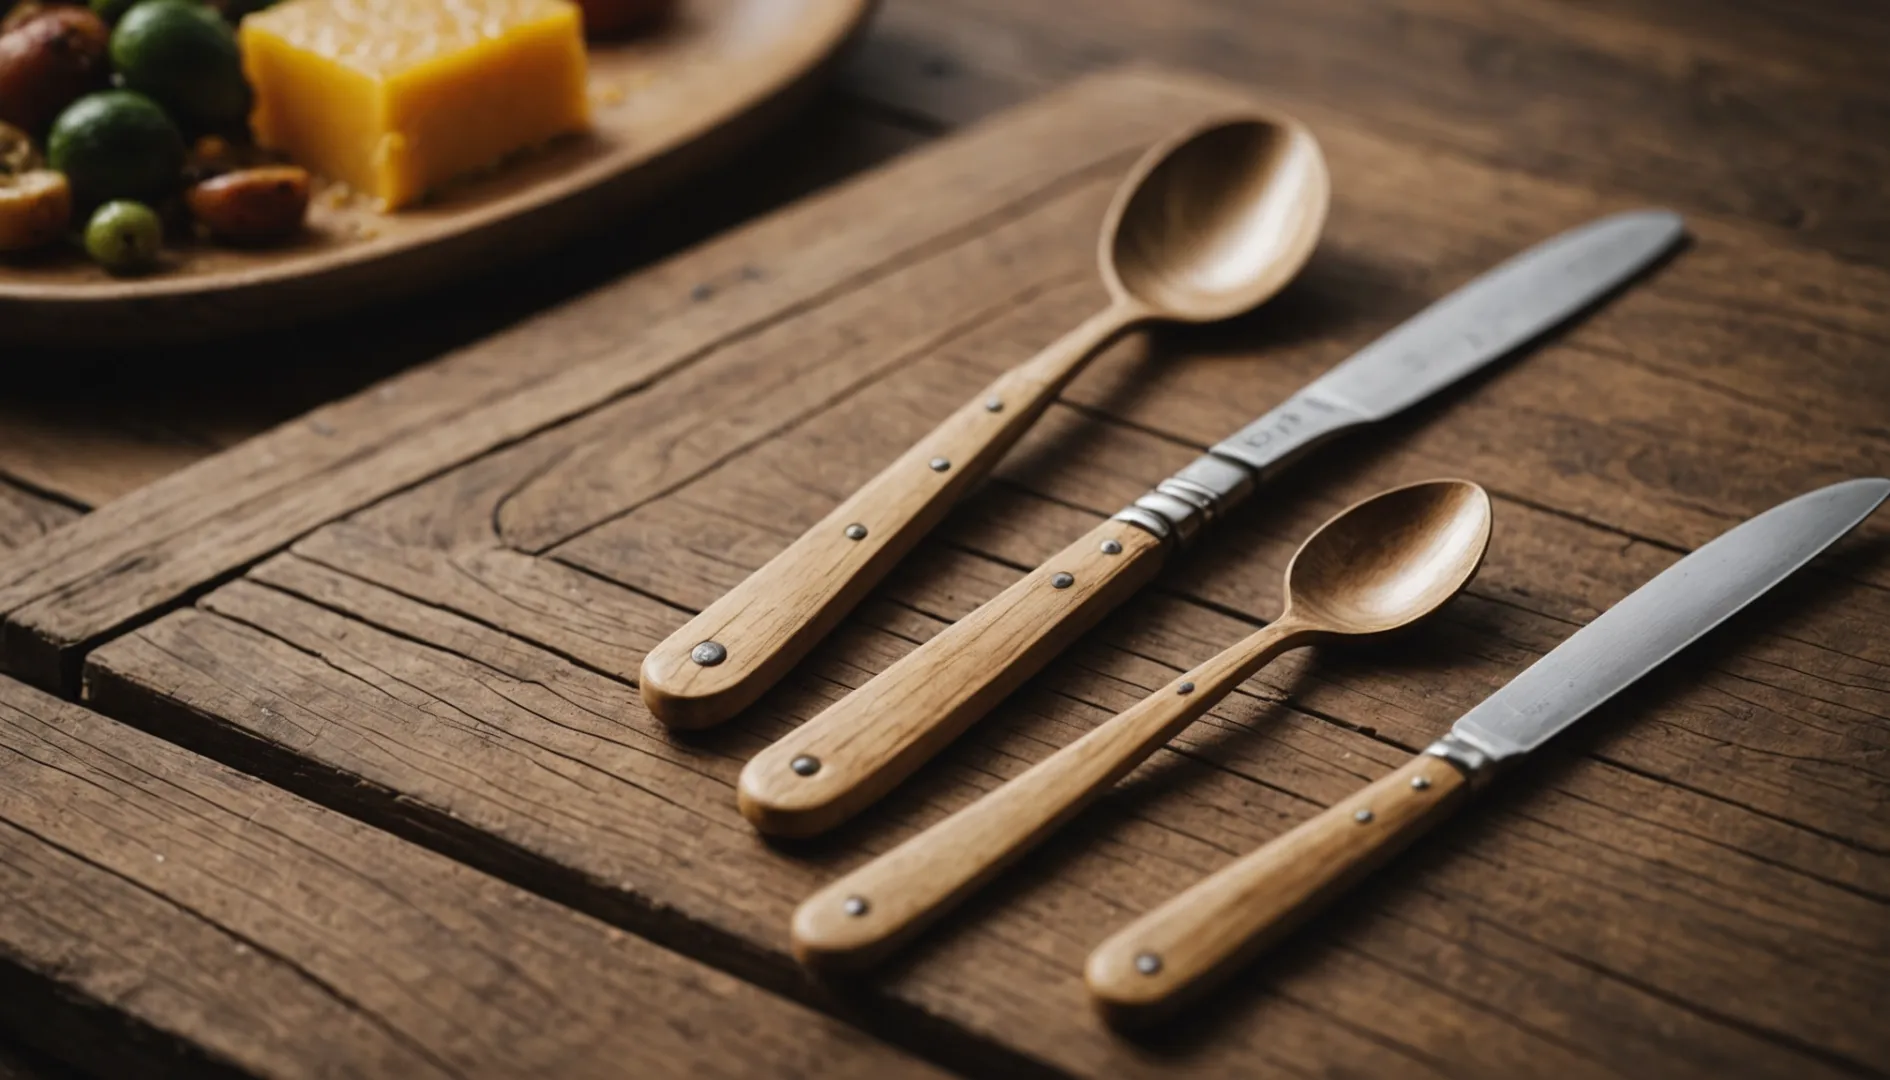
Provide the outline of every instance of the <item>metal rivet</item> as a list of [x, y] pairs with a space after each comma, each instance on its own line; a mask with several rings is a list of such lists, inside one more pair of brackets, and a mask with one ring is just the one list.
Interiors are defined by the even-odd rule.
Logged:
[[1191, 681], [1180, 683], [1177, 689], [1177, 693], [1181, 695], [1191, 694], [1195, 689], [1195, 684]]
[[818, 772], [821, 766], [819, 759], [810, 755], [800, 755], [793, 759], [790, 764], [791, 771], [802, 776], [811, 776]]
[[1417, 776], [1412, 778], [1410, 785], [1414, 790], [1423, 790], [1427, 789], [1431, 786], [1431, 782], [1427, 777], [1421, 776]]
[[987, 411], [995, 413], [1001, 412], [1004, 406], [1002, 401], [998, 398], [994, 396], [987, 399], [984, 404]]
[[930, 467], [933, 471], [942, 472], [946, 471], [950, 468], [951, 464], [949, 460], [943, 457], [935, 457], [929, 463]]
[[855, 894], [846, 898], [843, 904], [843, 910], [847, 915], [855, 917], [863, 916], [869, 909], [869, 903], [862, 897]]
[[1104, 554], [1113, 555], [1121, 554], [1123, 548], [1120, 542], [1114, 539], [1105, 539], [1100, 545], [1100, 549]]
[[1372, 821], [1374, 816], [1370, 809], [1367, 808], [1356, 811], [1353, 815], [1353, 819], [1360, 824], [1368, 823]]
[[1073, 585], [1074, 581], [1074, 577], [1070, 574], [1066, 572], [1060, 572], [1054, 575], [1051, 582], [1054, 588], [1059, 589], [1066, 589]]
[[868, 534], [868, 529], [862, 524], [858, 523], [848, 524], [844, 531], [847, 538], [858, 541], [865, 538]]
[[727, 658], [727, 649], [719, 643], [714, 641], [704, 641], [695, 646], [690, 653], [691, 659], [697, 664], [705, 667], [718, 665]]
[[1138, 955], [1135, 959], [1135, 966], [1138, 972], [1147, 976], [1155, 975], [1162, 970], [1162, 962], [1159, 956], [1151, 952], [1145, 952]]

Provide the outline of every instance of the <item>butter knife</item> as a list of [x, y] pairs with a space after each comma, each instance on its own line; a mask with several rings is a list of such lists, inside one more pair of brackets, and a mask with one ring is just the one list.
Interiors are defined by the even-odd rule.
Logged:
[[1681, 219], [1670, 211], [1646, 210], [1609, 216], [1541, 243], [1462, 287], [1355, 354], [1222, 443], [995, 597], [751, 759], [739, 779], [738, 798], [742, 814], [763, 833], [802, 837], [827, 830], [882, 796], [1047, 663], [1056, 653], [1154, 576], [1167, 556], [1246, 498], [1278, 469], [1332, 436], [1385, 419], [1520, 347], [1612, 292], [1654, 261], [1684, 234]]
[[1085, 976], [1093, 999], [1110, 1022], [1131, 1027], [1160, 1019], [1228, 975], [1439, 821], [1504, 764], [1532, 751], [1771, 589], [1868, 517], [1890, 494], [1890, 479], [1868, 478], [1837, 483], [1790, 500], [1735, 527], [1676, 563], [1576, 633], [1457, 721], [1449, 733], [1397, 770], [1169, 900], [1105, 941], [1090, 955]]

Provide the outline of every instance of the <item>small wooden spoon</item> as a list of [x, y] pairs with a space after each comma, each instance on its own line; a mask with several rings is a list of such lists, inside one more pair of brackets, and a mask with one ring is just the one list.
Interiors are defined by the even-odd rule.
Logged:
[[639, 676], [642, 697], [655, 716], [674, 728], [700, 728], [724, 721], [751, 703], [801, 659], [944, 515], [954, 501], [987, 473], [1094, 354], [1132, 328], [1156, 320], [1201, 323], [1231, 318], [1271, 298], [1300, 271], [1315, 246], [1329, 205], [1329, 177], [1318, 144], [1304, 127], [1287, 117], [1219, 120], [1155, 148], [1132, 170], [1105, 219], [1098, 259], [1111, 304], [1028, 361], [1000, 377], [768, 563], [648, 653]]
[[982, 886], [1282, 652], [1326, 639], [1380, 634], [1408, 625], [1435, 610], [1467, 584], [1482, 561], [1492, 525], [1490, 501], [1480, 486], [1461, 480], [1436, 480], [1394, 489], [1349, 507], [1305, 540], [1286, 571], [1285, 608], [1279, 619], [1182, 676], [985, 797], [813, 895], [798, 908], [792, 924], [793, 948], [803, 963], [824, 969], [856, 969], [873, 963]]

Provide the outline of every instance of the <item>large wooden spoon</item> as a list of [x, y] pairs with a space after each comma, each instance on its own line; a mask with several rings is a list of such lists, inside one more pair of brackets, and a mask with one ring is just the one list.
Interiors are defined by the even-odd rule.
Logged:
[[1300, 271], [1315, 246], [1329, 205], [1329, 177], [1320, 149], [1309, 131], [1292, 119], [1248, 117], [1209, 123], [1153, 150], [1132, 170], [1105, 219], [1098, 261], [1111, 298], [1108, 306], [1025, 363], [1000, 377], [768, 563], [647, 654], [639, 676], [643, 700], [670, 727], [699, 728], [727, 720], [782, 677], [942, 518], [953, 502], [994, 466], [1092, 356], [1131, 328], [1156, 320], [1201, 323], [1231, 318], [1271, 298]]
[[1279, 619], [1187, 673], [975, 803], [816, 893], [798, 908], [792, 926], [794, 950], [803, 963], [825, 969], [853, 970], [873, 963], [982, 886], [1282, 652], [1322, 640], [1380, 634], [1408, 625], [1433, 611], [1465, 586], [1481, 563], [1492, 525], [1490, 501], [1480, 486], [1465, 481], [1437, 480], [1394, 489], [1343, 510], [1306, 540], [1286, 570], [1285, 608]]

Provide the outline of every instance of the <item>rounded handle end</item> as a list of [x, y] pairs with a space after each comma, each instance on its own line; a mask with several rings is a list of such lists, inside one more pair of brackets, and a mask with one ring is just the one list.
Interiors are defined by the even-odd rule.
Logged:
[[1094, 1008], [1109, 1026], [1124, 1030], [1144, 1028], [1167, 1018], [1181, 1003], [1174, 980], [1167, 972], [1160, 951], [1143, 947], [1119, 934], [1092, 952], [1085, 965], [1085, 982]]
[[680, 653], [666, 641], [646, 655], [639, 670], [638, 683], [641, 699], [653, 715], [667, 727], [682, 730], [697, 730], [723, 723], [751, 704], [764, 687], [753, 687], [744, 682], [742, 669], [730, 669], [724, 672], [696, 663], [686, 650]]
[[830, 766], [811, 754], [778, 743], [750, 759], [739, 777], [736, 798], [741, 815], [762, 834], [785, 838], [804, 838], [817, 835], [843, 822], [851, 814], [840, 800], [848, 792], [845, 783], [837, 783]]
[[791, 947], [799, 964], [819, 974], [854, 974], [868, 969], [888, 952], [895, 943], [889, 936], [882, 898], [849, 889], [844, 879], [806, 899], [796, 910], [791, 923]]

